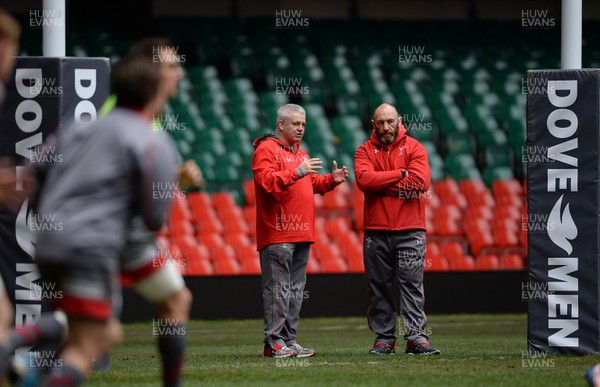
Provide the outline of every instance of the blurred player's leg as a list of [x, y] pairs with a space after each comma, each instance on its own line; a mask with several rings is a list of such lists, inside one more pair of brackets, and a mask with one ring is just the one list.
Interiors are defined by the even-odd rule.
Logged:
[[67, 318], [64, 312], [60, 311], [44, 314], [33, 324], [29, 324], [22, 327], [15, 328], [10, 331], [6, 347], [11, 353], [21, 347], [28, 346], [36, 346], [41, 344], [54, 343], [60, 344], [66, 337], [68, 329]]
[[170, 256], [166, 248], [159, 246], [153, 233], [147, 230], [140, 218], [134, 218], [130, 225], [127, 244], [122, 256], [122, 268], [123, 276], [132, 281], [134, 290], [157, 308], [159, 312], [160, 322], [158, 332], [158, 349], [161, 356], [164, 386], [180, 386], [182, 369], [184, 361], [187, 338], [187, 326], [193, 296], [186, 286], [174, 260]]
[[105, 321], [99, 321], [76, 318], [69, 319], [69, 339], [61, 354], [62, 366], [53, 369], [45, 385], [48, 386], [77, 386], [83, 383], [85, 377], [92, 369], [94, 359], [98, 358], [108, 351], [121, 341], [122, 335], [120, 324], [118, 320], [112, 317]]
[[10, 353], [4, 346], [7, 340], [8, 332], [12, 322], [13, 316], [13, 309], [9, 299], [5, 291], [4, 284], [0, 276], [0, 386], [3, 385], [5, 370], [8, 361], [8, 357]]
[[[119, 316], [121, 305], [121, 290], [116, 274], [105, 268], [96, 266], [78, 267], [49, 264], [40, 264], [39, 269], [44, 281], [55, 283], [63, 297], [56, 303], [56, 308], [63, 310], [68, 317], [68, 340], [61, 353], [59, 365], [52, 369], [44, 385], [49, 386], [61, 386], [68, 387], [82, 384], [87, 374], [91, 371], [94, 361], [120, 342], [122, 335], [120, 324], [114, 316]], [[86, 261], [95, 262], [94, 258]]]
[[160, 326], [158, 338], [158, 347], [161, 357], [163, 372], [163, 386], [174, 387], [181, 385], [181, 376], [185, 353], [187, 338], [187, 326], [192, 299], [191, 293], [184, 284], [182, 277], [173, 264], [166, 264], [152, 275], [136, 284], [134, 288], [139, 294], [154, 304], [159, 311], [160, 319]]

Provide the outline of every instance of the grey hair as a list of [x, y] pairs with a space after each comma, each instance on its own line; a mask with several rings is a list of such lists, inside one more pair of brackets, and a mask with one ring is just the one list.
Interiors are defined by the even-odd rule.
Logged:
[[306, 116], [305, 109], [299, 105], [295, 104], [287, 104], [282, 106], [277, 110], [277, 121], [284, 121], [284, 122], [290, 119], [292, 114], [294, 113], [298, 113]]

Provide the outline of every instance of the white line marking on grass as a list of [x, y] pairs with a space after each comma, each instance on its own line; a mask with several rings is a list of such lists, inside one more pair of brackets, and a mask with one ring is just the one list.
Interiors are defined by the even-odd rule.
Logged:
[[427, 325], [434, 326], [455, 326], [459, 327], [464, 326], [471, 326], [494, 325], [510, 325], [521, 324], [521, 321], [476, 321], [472, 322], [438, 322], [440, 323], [432, 322]]

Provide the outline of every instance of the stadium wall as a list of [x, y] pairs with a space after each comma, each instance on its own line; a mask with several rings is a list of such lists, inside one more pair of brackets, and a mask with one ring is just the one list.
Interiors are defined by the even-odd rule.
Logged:
[[[302, 17], [330, 19], [348, 19], [359, 18], [363, 19], [412, 20], [468, 20], [472, 21], [493, 20], [521, 20], [523, 11], [530, 10], [547, 11], [549, 17], [560, 18], [561, 4], [560, 0], [525, 0], [521, 1], [493, 0], [431, 0], [409, 1], [387, 0], [332, 0], [324, 2], [320, 0], [264, 0], [258, 1], [236, 0], [224, 0], [217, 2], [198, 2], [194, 0], [153, 0], [154, 16], [176, 16], [235, 17], [243, 18], [260, 17], [275, 17], [274, 10], [302, 10]], [[600, 2], [587, 0], [584, 4], [584, 19], [600, 19]]]
[[[527, 313], [527, 292], [523, 290], [527, 284], [527, 271], [487, 271], [485, 272], [429, 272], [425, 274], [424, 283], [426, 296], [425, 309], [428, 314], [481, 313]], [[191, 319], [262, 319], [261, 276], [215, 276], [213, 277], [186, 277], [186, 282], [194, 296], [194, 300], [191, 315]], [[294, 295], [304, 299], [302, 313], [302, 317], [336, 317], [365, 316], [367, 308], [366, 282], [363, 274], [309, 274], [305, 291]], [[156, 317], [154, 310], [151, 306], [128, 288], [124, 293], [124, 308], [122, 318], [125, 323], [147, 321]]]

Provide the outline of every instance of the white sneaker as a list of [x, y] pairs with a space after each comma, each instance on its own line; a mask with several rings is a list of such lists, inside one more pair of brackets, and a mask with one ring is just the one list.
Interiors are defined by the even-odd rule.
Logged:
[[299, 358], [310, 357], [315, 355], [317, 353], [313, 350], [315, 349], [308, 348], [304, 348], [298, 344], [297, 343], [287, 346], [292, 350], [296, 351], [298, 359]]

